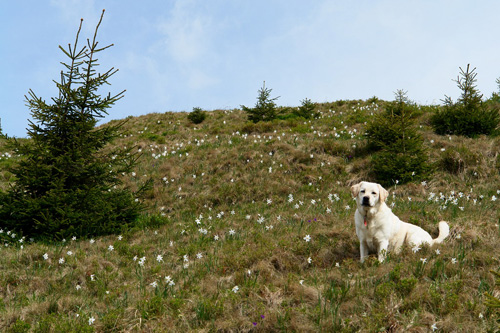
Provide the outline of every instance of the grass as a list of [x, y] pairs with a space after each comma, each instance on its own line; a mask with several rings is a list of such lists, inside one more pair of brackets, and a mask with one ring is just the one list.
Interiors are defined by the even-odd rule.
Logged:
[[[373, 256], [363, 264], [359, 264], [359, 246], [353, 223], [355, 204], [350, 194], [349, 186], [368, 177], [370, 155], [365, 151], [364, 125], [385, 105], [382, 100], [326, 103], [318, 106], [321, 117], [315, 120], [287, 119], [266, 123], [250, 124], [241, 110], [220, 110], [208, 112], [205, 122], [193, 125], [184, 113], [162, 113], [127, 119], [122, 136], [113, 143], [118, 146], [135, 146], [143, 154], [136, 171], [123, 177], [128, 185], [137, 186], [150, 177], [155, 183], [144, 199], [150, 208], [141, 218], [136, 229], [117, 235], [88, 240], [70, 239], [58, 244], [33, 243], [2, 229], [0, 255], [0, 330], [8, 332], [129, 332], [231, 331], [274, 332], [280, 331], [367, 332], [387, 331], [498, 332], [499, 311], [487, 307], [485, 293], [499, 295], [492, 272], [500, 269], [499, 254], [500, 141], [498, 137], [467, 138], [434, 135], [428, 125], [429, 114], [424, 107], [418, 122], [431, 160], [437, 167], [433, 177], [425, 182], [391, 186], [388, 202], [401, 219], [421, 226], [435, 237], [439, 220], [449, 220], [452, 235], [443, 244], [434, 248], [404, 249], [401, 255], [389, 255], [386, 263], [380, 264]], [[4, 169], [19, 157], [0, 146], [0, 188], [5, 189], [13, 179]]]

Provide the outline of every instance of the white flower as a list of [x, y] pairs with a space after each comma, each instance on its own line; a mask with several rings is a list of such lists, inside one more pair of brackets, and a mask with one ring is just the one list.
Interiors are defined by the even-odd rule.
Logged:
[[88, 321], [89, 325], [91, 325], [95, 322], [95, 318], [94, 317], [90, 317]]
[[412, 248], [413, 253], [415, 253], [419, 251], [420, 249], [421, 248], [417, 245]]
[[494, 194], [491, 199], [491, 201], [496, 201], [497, 199], [497, 198]]
[[238, 286], [234, 286], [232, 289], [233, 292], [236, 293], [239, 291], [239, 287]]
[[91, 281], [95, 281], [95, 275], [93, 274], [90, 275]]
[[423, 264], [427, 263], [427, 258], [420, 258], [420, 260]]
[[197, 258], [198, 259], [202, 259], [203, 257], [202, 253], [200, 251], [199, 254], [198, 252], [196, 256]]
[[479, 315], [479, 319], [483, 319], [483, 315], [481, 312]]
[[336, 261], [335, 267], [340, 267], [340, 264], [337, 262]]
[[109, 245], [108, 250], [109, 252], [110, 250], [110, 252], [114, 250], [114, 249], [113, 245]]
[[64, 264], [65, 260], [64, 258], [60, 258], [59, 260], [59, 264]]
[[73, 255], [73, 252], [71, 251], [67, 251], [67, 255], [69, 256]]
[[159, 262], [159, 263], [163, 261], [163, 256], [161, 255], [157, 255], [157, 259], [156, 257], [157, 262]]
[[271, 199], [267, 199], [267, 203], [269, 206], [272, 202], [272, 200]]
[[74, 241], [76, 241], [77, 237], [75, 236], [73, 236], [72, 239]]
[[43, 256], [44, 260], [48, 260], [48, 258], [49, 258], [47, 253], [46, 252]]
[[156, 288], [157, 286], [157, 282], [156, 281], [152, 281], [154, 282], [150, 283], [151, 287]]
[[144, 266], [146, 259], [146, 257], [142, 257], [141, 259], [140, 257], [138, 264], [142, 267]]
[[310, 257], [308, 257], [307, 261], [310, 265], [312, 262], [312, 258]]
[[214, 240], [217, 241], [219, 240], [219, 236], [218, 235], [214, 235]]
[[80, 285], [76, 285], [76, 290], [80, 290], [81, 288], [81, 286]]
[[434, 331], [438, 329], [436, 324], [434, 323], [431, 327], [432, 331]]
[[438, 249], [435, 250], [436, 255], [439, 255], [440, 254], [440, 250]]
[[299, 280], [299, 284], [302, 285], [303, 285], [304, 281], [305, 280]]
[[346, 210], [350, 210], [351, 207], [348, 205], [346, 205], [345, 208]]
[[120, 234], [118, 237], [118, 240], [122, 240], [123, 238], [122, 234], [121, 236]]
[[95, 240], [94, 239], [90, 239], [89, 243], [90, 241], [90, 244], [94, 244], [95, 242]]
[[306, 235], [303, 239], [307, 242], [309, 242], [311, 239], [310, 235]]
[[457, 263], [457, 259], [456, 258], [452, 258], [451, 260], [452, 264], [456, 264]]
[[231, 235], [235, 235], [235, 230], [231, 229], [229, 231], [230, 236]]

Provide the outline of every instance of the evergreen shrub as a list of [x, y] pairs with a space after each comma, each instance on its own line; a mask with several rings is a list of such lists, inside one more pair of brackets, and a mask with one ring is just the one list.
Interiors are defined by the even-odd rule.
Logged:
[[277, 107], [275, 101], [280, 97], [271, 98], [270, 96], [272, 89], [265, 88], [265, 81], [263, 86], [258, 92], [257, 102], [254, 108], [250, 108], [243, 105], [241, 106], [244, 111], [248, 114], [248, 120], [256, 123], [262, 121], [271, 121], [277, 118], [280, 112]]
[[368, 140], [368, 146], [373, 153], [370, 165], [371, 167], [370, 174], [375, 180], [384, 185], [389, 186], [397, 182], [401, 183], [405, 183], [425, 178], [431, 173], [432, 169], [428, 161], [428, 156], [423, 146], [423, 140], [417, 131], [416, 118], [419, 113], [418, 107], [407, 99], [405, 92], [400, 90], [396, 92], [396, 101], [386, 104], [386, 109], [382, 112], [376, 115], [372, 122], [367, 125], [366, 135]]
[[199, 124], [203, 122], [206, 118], [206, 114], [205, 113], [202, 109], [198, 107], [194, 107], [192, 112], [189, 113], [187, 117], [193, 124]]
[[489, 135], [494, 134], [497, 130], [500, 122], [499, 103], [489, 103], [483, 102], [482, 97], [475, 84], [477, 74], [474, 69], [470, 70], [470, 65], [467, 65], [466, 71], [460, 68], [460, 74], [456, 81], [458, 87], [463, 91], [460, 97], [455, 103], [450, 97], [445, 96], [444, 105], [442, 109], [434, 114], [431, 118], [431, 124], [435, 132], [440, 135], [446, 135], [450, 134], [459, 135], [470, 137], [476, 137], [480, 135]]
[[9, 143], [20, 157], [19, 163], [11, 168], [16, 180], [8, 191], [0, 193], [0, 220], [3, 227], [36, 240], [52, 241], [72, 237], [90, 237], [121, 232], [135, 223], [143, 207], [136, 199], [139, 193], [134, 193], [122, 185], [121, 174], [130, 173], [138, 157], [131, 153], [131, 149], [109, 148], [108, 143], [119, 135], [119, 130], [123, 123], [96, 128], [97, 120], [107, 115], [107, 109], [123, 97], [123, 93], [101, 97], [97, 92], [118, 71], [112, 68], [103, 73], [96, 73], [97, 60], [95, 55], [111, 46], [99, 47], [96, 37], [104, 12], [96, 28], [93, 40], [88, 39], [85, 47], [77, 46], [82, 25], [81, 21], [74, 45], [69, 44], [68, 49], [60, 48], [69, 59], [69, 63], [63, 63], [65, 70], [61, 72], [61, 81], [56, 83], [60, 95], [52, 99], [53, 104], [48, 104], [31, 90], [26, 98], [32, 117], [28, 131], [29, 140], [9, 139]]
[[305, 119], [313, 119], [317, 117], [318, 117], [319, 113], [315, 111], [316, 105], [310, 99], [306, 98], [305, 99], [301, 101], [301, 106], [296, 109], [292, 110], [292, 114], [298, 117], [301, 117]]

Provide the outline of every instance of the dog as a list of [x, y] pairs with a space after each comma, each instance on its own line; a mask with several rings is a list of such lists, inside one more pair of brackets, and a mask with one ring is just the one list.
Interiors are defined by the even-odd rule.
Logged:
[[357, 209], [355, 213], [355, 221], [356, 233], [360, 242], [360, 261], [363, 263], [370, 252], [375, 252], [378, 256], [378, 261], [383, 262], [389, 250], [399, 253], [404, 243], [408, 244], [412, 246], [419, 246], [425, 243], [431, 245], [441, 243], [449, 234], [449, 225], [444, 221], [439, 222], [439, 236], [433, 240], [429, 233], [418, 226], [401, 221], [391, 210], [385, 203], [389, 193], [381, 185], [364, 181], [351, 187], [351, 191], [356, 200], [357, 205]]

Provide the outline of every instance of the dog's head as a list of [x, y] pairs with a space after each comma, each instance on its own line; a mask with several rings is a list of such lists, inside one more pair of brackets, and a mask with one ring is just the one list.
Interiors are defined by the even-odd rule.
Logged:
[[388, 196], [388, 191], [384, 189], [381, 185], [375, 183], [365, 182], [364, 181], [352, 186], [351, 189], [352, 194], [356, 199], [359, 208], [363, 207], [367, 208], [374, 207], [378, 205], [386, 200]]

